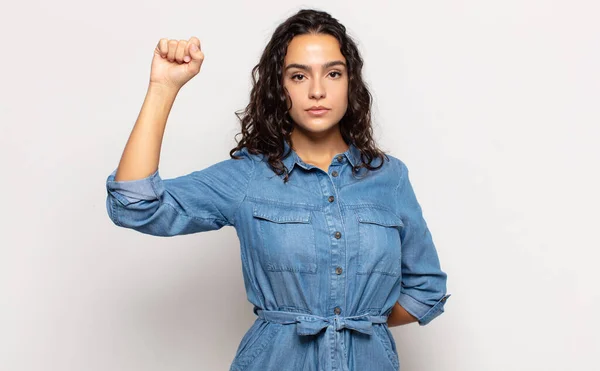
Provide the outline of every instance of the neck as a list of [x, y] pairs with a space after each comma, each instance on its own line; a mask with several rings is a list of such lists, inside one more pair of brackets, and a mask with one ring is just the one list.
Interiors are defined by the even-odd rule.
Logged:
[[339, 126], [335, 126], [329, 133], [324, 133], [318, 136], [312, 135], [308, 135], [295, 127], [291, 134], [291, 145], [294, 150], [303, 161], [307, 163], [328, 163], [336, 154], [346, 152], [349, 147], [343, 139], [339, 130]]

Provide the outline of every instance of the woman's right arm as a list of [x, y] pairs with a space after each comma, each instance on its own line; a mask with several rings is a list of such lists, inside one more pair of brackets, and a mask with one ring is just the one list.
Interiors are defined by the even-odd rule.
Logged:
[[157, 171], [159, 163], [161, 147], [167, 120], [169, 114], [178, 92], [176, 89], [161, 85], [150, 84], [140, 113], [123, 152], [115, 177], [115, 181], [127, 181], [141, 179], [150, 175]]
[[197, 38], [193, 37], [188, 41], [160, 40], [155, 50], [149, 88], [140, 113], [123, 152], [118, 168], [109, 175], [106, 181], [107, 194], [106, 206], [109, 217], [116, 225], [156, 236], [172, 236], [218, 229], [225, 225], [234, 225], [236, 212], [245, 196], [254, 168], [254, 163], [245, 149], [235, 154], [243, 156], [241, 160], [227, 159], [202, 170], [172, 179], [161, 179], [158, 169], [161, 147], [168, 116], [178, 92], [183, 85], [199, 72], [204, 57]]
[[235, 226], [239, 208], [246, 196], [255, 171], [256, 162], [245, 148], [236, 152], [240, 159], [229, 158], [188, 174], [169, 179], [162, 179], [158, 170], [144, 178], [127, 181], [115, 181], [116, 169], [106, 179], [107, 196], [106, 201], [106, 208], [109, 216], [115, 225], [155, 236], [174, 236], [220, 229], [224, 226]]
[[204, 59], [204, 55], [200, 48], [200, 42], [198, 38], [192, 37], [188, 40], [172, 40], [161, 38], [155, 48], [152, 61], [149, 87], [140, 113], [122, 155], [115, 178], [116, 181], [136, 180], [149, 176], [158, 169], [161, 146], [169, 113], [180, 89], [192, 78], [198, 74]]

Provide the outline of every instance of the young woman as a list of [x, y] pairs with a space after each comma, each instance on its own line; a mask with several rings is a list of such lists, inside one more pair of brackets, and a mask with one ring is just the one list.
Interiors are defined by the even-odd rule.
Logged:
[[257, 318], [240, 342], [230, 370], [262, 371], [279, 370], [325, 371], [330, 370], [399, 370], [400, 366], [395, 341], [388, 327], [414, 322], [425, 325], [442, 313], [446, 298], [446, 274], [440, 268], [437, 252], [410, 182], [406, 165], [399, 159], [383, 153], [373, 142], [371, 122], [371, 96], [361, 76], [363, 62], [355, 43], [346, 33], [345, 27], [325, 12], [303, 9], [278, 26], [254, 70], [250, 102], [240, 117], [242, 138], [227, 159], [199, 171], [171, 179], [161, 179], [158, 170], [160, 148], [169, 111], [180, 88], [199, 72], [204, 57], [197, 37], [182, 41], [161, 39], [155, 49], [148, 92], [117, 169], [107, 178], [107, 212], [116, 225], [156, 236], [172, 236], [208, 231], [233, 225], [239, 238], [245, 288]]

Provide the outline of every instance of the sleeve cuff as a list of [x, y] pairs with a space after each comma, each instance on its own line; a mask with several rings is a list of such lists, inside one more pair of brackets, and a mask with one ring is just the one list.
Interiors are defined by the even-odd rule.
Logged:
[[433, 305], [433, 306], [425, 304], [404, 293], [401, 293], [397, 301], [405, 310], [418, 319], [419, 325], [423, 326], [427, 324], [444, 312], [444, 306], [447, 299], [452, 294], [446, 294]]
[[141, 200], [154, 200], [159, 198], [163, 191], [164, 186], [160, 177], [158, 169], [152, 174], [144, 178], [130, 181], [114, 181], [117, 170], [116, 168], [107, 178], [106, 183], [107, 191], [117, 199], [121, 203], [126, 206], [131, 203], [137, 202]]

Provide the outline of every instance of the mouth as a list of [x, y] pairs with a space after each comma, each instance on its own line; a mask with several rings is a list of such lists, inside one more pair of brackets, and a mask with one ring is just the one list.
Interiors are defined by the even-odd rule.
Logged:
[[323, 108], [324, 109], [310, 109], [306, 111], [311, 115], [316, 116], [321, 116], [325, 114], [331, 110], [327, 109]]

